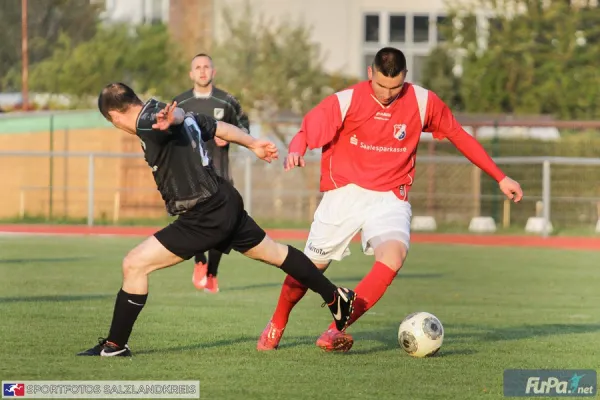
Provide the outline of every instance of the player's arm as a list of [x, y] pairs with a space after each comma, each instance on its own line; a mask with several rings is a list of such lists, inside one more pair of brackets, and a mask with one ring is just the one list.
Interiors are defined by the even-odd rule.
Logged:
[[[225, 100], [228, 106], [227, 108], [226, 117], [223, 121], [238, 127], [239, 128], [249, 134], [250, 133], [249, 126], [249, 120], [247, 115], [243, 111], [240, 104], [235, 97], [230, 94], [227, 94]], [[217, 137], [216, 136], [215, 140], [216, 146], [225, 147], [229, 143]]]
[[517, 202], [521, 200], [523, 193], [519, 183], [513, 180], [509, 177], [500, 169], [480, 143], [472, 136], [468, 134], [456, 120], [449, 108], [435, 93], [429, 91], [427, 110], [424, 126], [424, 131], [433, 133], [434, 137], [438, 139], [446, 138], [468, 159], [475, 165], [485, 172], [491, 177], [498, 182], [501, 190], [507, 197]]
[[332, 141], [338, 132], [342, 125], [349, 108], [353, 93], [350, 89], [345, 91], [328, 96], [315, 107], [308, 112], [303, 119], [299, 132], [296, 134], [290, 143], [288, 150], [288, 155], [284, 163], [284, 168], [286, 171], [298, 166], [306, 166], [303, 157], [305, 155], [307, 148], [314, 149], [323, 147]]
[[196, 121], [201, 129], [202, 139], [207, 141], [216, 137], [232, 143], [236, 143], [253, 151], [259, 158], [268, 162], [278, 158], [278, 148], [270, 141], [256, 139], [236, 126], [222, 121], [218, 121], [211, 117], [199, 114], [194, 114]]

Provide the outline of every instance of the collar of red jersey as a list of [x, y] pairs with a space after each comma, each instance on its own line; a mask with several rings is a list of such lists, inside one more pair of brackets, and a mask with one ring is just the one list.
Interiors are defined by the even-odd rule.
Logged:
[[388, 105], [384, 105], [378, 100], [374, 94], [371, 81], [369, 79], [368, 83], [369, 82], [370, 95], [374, 101], [384, 109], [388, 108], [394, 104], [396, 100], [398, 100], [406, 91], [405, 89], [409, 86], [404, 82], [400, 91], [396, 96]]

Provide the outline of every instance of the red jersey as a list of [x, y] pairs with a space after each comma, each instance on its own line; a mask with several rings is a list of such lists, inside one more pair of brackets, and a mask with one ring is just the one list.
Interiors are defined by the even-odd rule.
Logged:
[[499, 182], [505, 176], [477, 141], [462, 128], [444, 102], [434, 93], [417, 85], [406, 83], [397, 98], [387, 106], [382, 105], [374, 95], [370, 81], [364, 81], [327, 97], [304, 117], [300, 130], [291, 142], [289, 151], [305, 154], [307, 145], [309, 149], [322, 148], [320, 190], [327, 191], [352, 183], [369, 190], [380, 191], [394, 191], [400, 198], [405, 200], [413, 182], [417, 148], [422, 132], [431, 132], [436, 139], [447, 138], [469, 159]]

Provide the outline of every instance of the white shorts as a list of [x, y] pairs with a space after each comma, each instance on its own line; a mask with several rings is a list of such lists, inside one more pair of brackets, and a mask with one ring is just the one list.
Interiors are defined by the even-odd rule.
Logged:
[[363, 253], [370, 255], [374, 254], [373, 247], [377, 246], [377, 241], [395, 240], [402, 241], [408, 250], [410, 239], [410, 226], [412, 214], [410, 203], [399, 199], [393, 192], [378, 192], [365, 189], [353, 184], [349, 184], [343, 187], [326, 192], [323, 197], [316, 211], [304, 252], [313, 261], [323, 263], [333, 260], [339, 261], [350, 254], [349, 245], [352, 239], [361, 231]]

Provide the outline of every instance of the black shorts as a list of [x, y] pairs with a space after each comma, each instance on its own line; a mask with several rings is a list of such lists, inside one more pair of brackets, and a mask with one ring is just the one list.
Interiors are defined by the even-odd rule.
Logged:
[[214, 249], [226, 254], [233, 250], [243, 253], [257, 246], [265, 238], [266, 234], [247, 213], [244, 208], [243, 199], [237, 190], [227, 181], [220, 179], [219, 191], [213, 197], [181, 215], [169, 225], [154, 234], [158, 241], [169, 251], [185, 260], [190, 259], [196, 254]]

